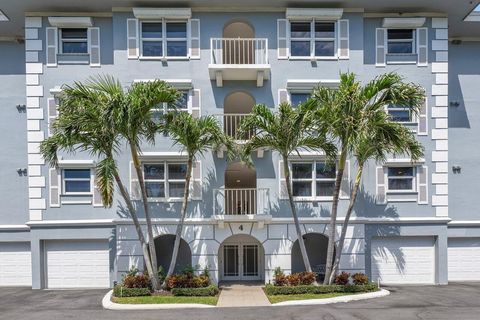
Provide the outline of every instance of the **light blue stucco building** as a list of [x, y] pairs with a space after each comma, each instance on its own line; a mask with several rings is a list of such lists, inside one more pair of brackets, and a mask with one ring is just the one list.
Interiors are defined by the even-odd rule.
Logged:
[[[126, 87], [135, 82], [162, 79], [183, 91], [179, 106], [195, 116], [216, 115], [227, 133], [240, 141], [249, 138], [237, 136], [236, 126], [257, 102], [274, 108], [281, 102], [299, 103], [317, 86], [337, 87], [340, 72], [355, 72], [362, 82], [392, 70], [424, 88], [428, 96], [418, 116], [392, 106], [385, 111], [411, 129], [425, 148], [424, 158], [414, 163], [405, 158], [391, 158], [385, 163], [368, 163], [340, 263], [341, 271], [367, 273], [373, 280], [391, 284], [445, 284], [451, 281], [480, 280], [480, 217], [476, 197], [480, 173], [475, 162], [480, 159], [477, 137], [480, 131], [480, 93], [476, 90], [480, 76], [480, 65], [476, 57], [480, 46], [479, 19], [471, 4], [458, 4], [454, 7], [447, 1], [399, 1], [395, 6], [369, 1], [342, 1], [343, 7], [320, 1], [242, 1], [178, 1], [175, 7], [164, 1], [149, 2], [149, 7], [136, 7], [134, 1], [82, 1], [82, 9], [67, 3], [58, 6], [48, 1], [22, 0], [0, 6], [0, 124], [2, 129], [0, 163], [0, 285], [31, 286], [35, 288], [111, 287], [132, 266], [143, 268], [142, 253], [133, 224], [126, 215], [122, 198], [116, 193], [113, 207], [105, 210], [95, 187], [94, 161], [88, 154], [61, 154], [59, 168], [51, 168], [39, 154], [39, 143], [50, 135], [49, 124], [55, 119], [62, 86], [100, 74], [115, 75]], [[270, 280], [276, 266], [292, 273], [303, 269], [290, 211], [285, 195], [279, 155], [267, 149], [254, 152], [254, 169], [226, 159], [222, 152], [207, 153], [196, 161], [193, 176], [192, 197], [182, 241], [179, 265], [193, 265], [198, 271], [208, 267], [215, 280]], [[142, 159], [155, 225], [155, 239], [161, 265], [167, 265], [180, 210], [186, 158], [178, 147], [173, 147], [168, 137], [158, 135], [155, 145], [144, 145]], [[334, 168], [324, 168], [322, 154], [306, 153], [292, 159], [293, 190], [313, 269], [321, 273], [325, 266], [328, 224], [331, 206]], [[133, 171], [128, 149], [118, 159], [121, 176], [137, 201], [138, 178]], [[355, 160], [349, 159], [340, 201], [339, 222], [343, 219], [350, 195], [349, 181], [356, 171]]]

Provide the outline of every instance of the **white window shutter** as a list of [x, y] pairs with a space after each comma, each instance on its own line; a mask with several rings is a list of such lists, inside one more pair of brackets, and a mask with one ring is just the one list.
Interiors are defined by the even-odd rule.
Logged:
[[279, 198], [282, 199], [288, 199], [288, 194], [287, 185], [284, 172], [284, 162], [283, 160], [279, 160], [278, 172], [280, 173], [278, 174], [279, 180]]
[[56, 168], [50, 168], [49, 171], [49, 201], [50, 207], [60, 207], [60, 195], [61, 191], [60, 184], [61, 186], [60, 179], [60, 169]]
[[428, 108], [427, 99], [426, 97], [419, 109], [418, 116], [418, 127], [417, 134], [420, 135], [428, 135]]
[[48, 103], [48, 134], [50, 137], [53, 133], [53, 127], [52, 127], [55, 120], [58, 116], [58, 108], [57, 99], [55, 98], [49, 98], [47, 99]]
[[90, 66], [95, 67], [96, 67], [100, 66], [101, 62], [100, 51], [100, 29], [97, 27], [90, 27], [92, 28], [88, 28], [88, 50], [90, 57]]
[[190, 103], [189, 101], [190, 112], [194, 118], [200, 118], [201, 114], [201, 96], [200, 89], [192, 89], [194, 90], [190, 90]]
[[417, 168], [418, 194], [418, 204], [428, 204], [428, 167], [426, 166], [418, 166]]
[[288, 59], [289, 52], [288, 45], [288, 38], [289, 31], [288, 29], [289, 23], [287, 19], [277, 19], [277, 45], [278, 59]]
[[343, 19], [338, 21], [337, 26], [338, 24], [338, 55], [339, 59], [349, 59], [349, 20], [345, 19]]
[[127, 51], [128, 59], [138, 59], [139, 55], [139, 32], [138, 19], [127, 19]]
[[345, 167], [342, 178], [340, 192], [339, 198], [342, 199], [349, 199], [350, 197], [350, 160], [346, 160]]
[[386, 190], [386, 176], [385, 172], [387, 167], [379, 166], [377, 167], [376, 168], [376, 203], [379, 204], [385, 204], [387, 203]]
[[130, 194], [131, 200], [140, 200], [141, 198], [141, 192], [140, 185], [135, 167], [132, 160], [131, 162], [130, 160]]
[[189, 22], [189, 55], [191, 59], [200, 59], [200, 20], [198, 19], [190, 19]]
[[288, 90], [284, 89], [279, 89], [278, 92], [278, 104], [285, 103], [290, 103], [289, 93]]
[[103, 207], [103, 201], [102, 196], [99, 189], [97, 184], [98, 182], [97, 175], [94, 168], [92, 168], [92, 172], [93, 188], [93, 206], [96, 207]]
[[417, 31], [417, 51], [418, 61], [417, 65], [420, 66], [428, 66], [428, 28], [418, 28]]
[[58, 42], [58, 28], [54, 27], [47, 27], [46, 30], [46, 66], [49, 67], [56, 67], [57, 65]]
[[381, 67], [387, 66], [386, 65], [387, 41], [387, 29], [385, 28], [377, 28], [376, 31], [376, 58], [375, 63], [376, 61], [376, 66]]
[[191, 181], [190, 186], [190, 198], [193, 200], [202, 200], [202, 177], [201, 162], [199, 161], [194, 161], [193, 164]]

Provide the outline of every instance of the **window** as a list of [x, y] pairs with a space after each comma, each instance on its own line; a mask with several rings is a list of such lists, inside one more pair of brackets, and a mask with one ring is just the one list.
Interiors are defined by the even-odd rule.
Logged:
[[184, 191], [186, 180], [187, 163], [175, 163], [163, 162], [161, 163], [152, 163], [144, 164], [144, 176], [147, 194], [147, 197], [151, 199], [180, 198], [184, 197]]
[[63, 194], [68, 195], [72, 195], [91, 194], [91, 173], [90, 169], [63, 169]]
[[413, 54], [416, 52], [415, 45], [415, 29], [388, 29], [387, 33], [388, 43], [388, 54]]
[[312, 21], [308, 22], [290, 22], [290, 44], [291, 56], [298, 57], [308, 57], [312, 56], [321, 57], [335, 57], [335, 23], [331, 22], [319, 22]]
[[398, 191], [400, 192], [405, 191], [415, 191], [415, 168], [410, 166], [406, 167], [388, 167], [388, 191]]
[[160, 124], [163, 114], [170, 110], [187, 111], [188, 111], [189, 91], [190, 90], [179, 90], [180, 95], [178, 99], [173, 103], [172, 104], [162, 103], [160, 104], [156, 107], [151, 110], [152, 114], [153, 121]]
[[414, 114], [410, 108], [393, 105], [389, 105], [388, 107], [387, 105], [387, 112], [390, 116], [392, 120], [397, 122], [404, 123], [410, 123], [414, 122]]
[[147, 57], [187, 57], [187, 22], [181, 22], [167, 21], [154, 22], [141, 22], [141, 44], [142, 56]]
[[309, 92], [290, 92], [290, 101], [292, 106], [294, 107], [300, 104], [305, 102], [311, 98], [311, 93]]
[[315, 161], [311, 162], [294, 162], [291, 164], [292, 176], [292, 191], [294, 197], [307, 198], [315, 197], [319, 199], [329, 199], [333, 196], [333, 192], [335, 184], [336, 174], [336, 169], [335, 165], [326, 163], [322, 161]]
[[88, 43], [87, 28], [61, 28], [60, 31], [60, 49], [62, 54], [88, 54]]

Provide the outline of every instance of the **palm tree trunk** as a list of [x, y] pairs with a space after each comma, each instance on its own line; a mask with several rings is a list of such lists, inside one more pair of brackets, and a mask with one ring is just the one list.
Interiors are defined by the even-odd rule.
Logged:
[[334, 256], [335, 247], [336, 223], [340, 190], [346, 161], [347, 151], [344, 147], [342, 150], [340, 157], [339, 166], [337, 173], [335, 184], [335, 188], [333, 194], [333, 199], [331, 216], [328, 233], [329, 233], [328, 245], [327, 249], [326, 268], [324, 282], [324, 284], [330, 284], [330, 279], [332, 271], [332, 267]]
[[180, 244], [181, 237], [182, 233], [187, 210], [189, 194], [189, 185], [190, 183], [193, 164], [193, 160], [190, 156], [188, 160], [187, 167], [186, 180], [184, 190], [184, 197], [182, 206], [180, 219], [176, 229], [176, 235], [173, 250], [171, 262], [168, 270], [166, 278], [173, 274], [175, 267], [178, 255]]
[[340, 260], [344, 245], [347, 229], [349, 222], [351, 216], [358, 192], [360, 184], [363, 171], [363, 164], [359, 164], [359, 168], [355, 179], [355, 183], [353, 187], [352, 193], [346, 215], [343, 223], [341, 235], [338, 243], [337, 248], [335, 259], [330, 277], [329, 282], [332, 283], [334, 278], [337, 273]]
[[133, 221], [142, 249], [146, 267], [149, 274], [151, 278], [157, 278], [157, 276], [153, 269], [149, 252], [147, 243], [144, 236], [143, 232], [134, 207], [130, 197], [120, 177], [117, 172], [114, 174], [117, 185], [124, 200], [126, 204]]
[[287, 191], [294, 221], [298, 240], [303, 260], [304, 265], [307, 272], [312, 272], [311, 266], [309, 260], [306, 249], [305, 244], [299, 222], [294, 202], [293, 197], [291, 186], [291, 182], [290, 173], [288, 162], [288, 156], [283, 156], [284, 169], [284, 173], [287, 187]]
[[151, 277], [152, 281], [152, 286], [155, 291], [157, 291], [161, 289], [159, 281], [157, 274], [158, 270], [156, 250], [155, 247], [153, 233], [153, 228], [151, 220], [148, 202], [144, 179], [140, 161], [138, 156], [138, 152], [135, 145], [133, 141], [129, 141], [133, 163], [136, 171], [139, 182], [140, 187], [142, 196], [142, 200], [144, 208], [147, 227], [147, 231], [148, 239], [147, 237], [149, 252], [150, 252], [151, 262], [154, 273]]

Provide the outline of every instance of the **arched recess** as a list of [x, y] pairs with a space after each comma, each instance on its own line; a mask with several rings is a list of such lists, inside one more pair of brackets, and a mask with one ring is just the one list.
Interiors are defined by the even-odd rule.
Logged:
[[243, 21], [234, 20], [234, 21], [229, 22], [224, 26], [223, 33], [223, 37], [226, 38], [254, 38], [255, 36], [255, 32], [253, 27], [250, 23]]
[[237, 91], [229, 93], [225, 98], [224, 101], [224, 127], [225, 133], [237, 140], [244, 140], [248, 139], [248, 134], [245, 136], [240, 136], [238, 133], [238, 129], [243, 118], [252, 111], [254, 106], [256, 102], [253, 96], [246, 92], [242, 91]]
[[232, 162], [234, 163], [229, 163], [225, 171], [225, 192], [224, 196], [225, 200], [225, 214], [230, 215], [251, 215], [257, 213], [257, 189], [256, 169], [247, 166], [241, 162]]
[[223, 53], [223, 64], [250, 64], [254, 62], [254, 54], [253, 43], [251, 39], [255, 38], [255, 32], [253, 28], [249, 23], [242, 21], [235, 20], [226, 24], [223, 30], [223, 39], [222, 43]]
[[[305, 243], [307, 253], [310, 263], [312, 270], [317, 273], [319, 278], [323, 279], [325, 273], [325, 269], [327, 253], [328, 241], [328, 237], [323, 234], [319, 233], [308, 233], [303, 235]], [[301, 253], [298, 238], [294, 243], [292, 247], [291, 256], [291, 272], [293, 273], [305, 271], [305, 267], [303, 261]]]
[[[170, 265], [173, 251], [173, 247], [175, 239], [175, 235], [168, 234], [166, 235], [162, 235], [155, 238], [154, 242], [157, 254], [157, 261], [158, 267], [162, 266], [165, 271], [167, 271]], [[192, 266], [192, 255], [190, 247], [185, 240], [181, 239], [180, 242], [180, 246], [176, 264], [175, 268], [175, 272], [179, 272], [188, 266]]]
[[259, 281], [265, 279], [265, 258], [264, 249], [262, 245], [257, 239], [250, 235], [246, 234], [236, 234], [227, 238], [221, 243], [218, 254], [219, 260], [219, 277], [221, 281]]

